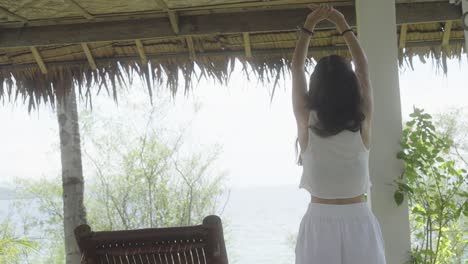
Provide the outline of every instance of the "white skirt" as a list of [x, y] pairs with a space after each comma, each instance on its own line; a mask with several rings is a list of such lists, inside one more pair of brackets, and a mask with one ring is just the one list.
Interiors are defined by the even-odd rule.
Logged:
[[334, 205], [314, 203], [310, 203], [308, 209], [301, 222], [295, 250], [296, 259], [295, 264], [385, 264], [384, 242], [382, 236], [379, 223], [366, 202], [353, 204], [343, 205]]

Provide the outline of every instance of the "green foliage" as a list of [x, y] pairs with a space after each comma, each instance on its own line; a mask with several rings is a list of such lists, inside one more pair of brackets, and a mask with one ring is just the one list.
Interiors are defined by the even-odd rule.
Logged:
[[412, 258], [410, 263], [455, 263], [457, 256], [465, 254], [468, 232], [461, 224], [465, 222], [468, 215], [468, 207], [467, 174], [466, 167], [461, 167], [456, 163], [456, 159], [449, 154], [453, 145], [453, 141], [450, 133], [441, 133], [437, 131], [432, 121], [432, 117], [420, 109], [415, 108], [403, 131], [403, 139], [401, 143], [402, 150], [398, 153], [397, 157], [405, 162], [404, 172], [395, 183], [397, 188], [394, 195], [394, 199], [397, 204], [401, 204], [406, 196], [408, 199], [412, 233]]
[[[95, 112], [82, 115], [82, 148], [85, 176], [85, 206], [87, 210], [87, 219], [93, 230], [116, 230], [200, 224], [203, 218], [210, 214], [220, 214], [224, 202], [221, 198], [224, 191], [224, 174], [216, 169], [216, 160], [220, 153], [218, 148], [206, 148], [198, 152], [183, 149], [183, 133], [170, 133], [175, 139], [165, 139], [166, 131], [153, 125], [154, 120], [153, 111], [149, 111], [144, 117], [148, 126], [143, 130], [135, 130], [127, 123], [116, 119], [101, 117]], [[60, 177], [35, 181], [17, 180], [18, 193], [26, 195], [28, 199], [19, 200], [16, 204], [16, 209], [22, 216], [25, 230], [33, 233], [33, 227], [37, 227], [40, 231], [39, 239], [41, 243], [40, 254], [25, 259], [27, 263], [31, 259], [35, 263], [64, 263], [62, 186]], [[36, 212], [30, 208], [35, 208]]]
[[19, 263], [19, 262], [23, 256], [35, 251], [38, 246], [36, 242], [30, 239], [26, 238], [19, 238], [15, 233], [15, 226], [13, 222], [10, 218], [6, 218], [0, 225], [0, 263]]

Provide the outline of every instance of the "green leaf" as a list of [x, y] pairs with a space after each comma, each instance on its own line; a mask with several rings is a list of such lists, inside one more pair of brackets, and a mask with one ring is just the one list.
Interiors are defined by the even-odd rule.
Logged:
[[415, 124], [415, 120], [410, 120], [412, 121], [409, 121], [405, 124], [409, 127], [411, 127]]
[[411, 212], [414, 214], [425, 215], [426, 213], [426, 211], [421, 205], [417, 204], [412, 208]]
[[404, 199], [404, 193], [400, 191], [396, 191], [394, 194], [394, 199], [396, 203], [398, 206], [401, 205]]
[[398, 184], [401, 191], [402, 189], [405, 192], [409, 193], [413, 193], [413, 189], [411, 187], [404, 183], [400, 183]]
[[433, 117], [429, 114], [425, 113], [420, 116], [424, 119], [430, 119]]

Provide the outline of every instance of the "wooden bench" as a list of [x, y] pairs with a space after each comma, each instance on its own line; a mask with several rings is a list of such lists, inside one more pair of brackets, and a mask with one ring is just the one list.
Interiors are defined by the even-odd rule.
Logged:
[[74, 230], [76, 239], [82, 255], [82, 264], [172, 264], [228, 264], [221, 220], [218, 216], [212, 215], [206, 217], [201, 225], [193, 226], [143, 229], [122, 231], [105, 231], [93, 232], [88, 225], [80, 225]]

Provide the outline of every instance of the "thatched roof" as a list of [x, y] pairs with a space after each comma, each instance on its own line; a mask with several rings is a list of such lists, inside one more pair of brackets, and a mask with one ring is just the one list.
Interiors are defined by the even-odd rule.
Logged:
[[[235, 61], [242, 63], [246, 72], [253, 74], [262, 80], [276, 80], [289, 69], [289, 63], [297, 36], [294, 28], [302, 23], [307, 13], [305, 6], [312, 1], [296, 0], [258, 1], [246, 0], [19, 0], [0, 0], [0, 83], [0, 98], [21, 98], [28, 101], [32, 107], [43, 101], [53, 103], [56, 95], [63, 94], [73, 81], [83, 95], [95, 94], [101, 85], [116, 97], [116, 83], [131, 81], [136, 71], [150, 87], [156, 85], [167, 87], [175, 94], [180, 81], [184, 82], [187, 91], [192, 81], [202, 77], [212, 78], [222, 82], [227, 82]], [[461, 22], [461, 6], [450, 5], [448, 1], [420, 0], [398, 0], [397, 5], [397, 27], [400, 37], [400, 64], [410, 63], [415, 55], [424, 60], [432, 59], [446, 71], [445, 60], [449, 57], [459, 57], [463, 53], [464, 34]], [[316, 58], [332, 53], [349, 56], [344, 41], [330, 24], [322, 23], [311, 43], [310, 56]], [[355, 13], [352, 1], [333, 1], [337, 5], [355, 26]]]

